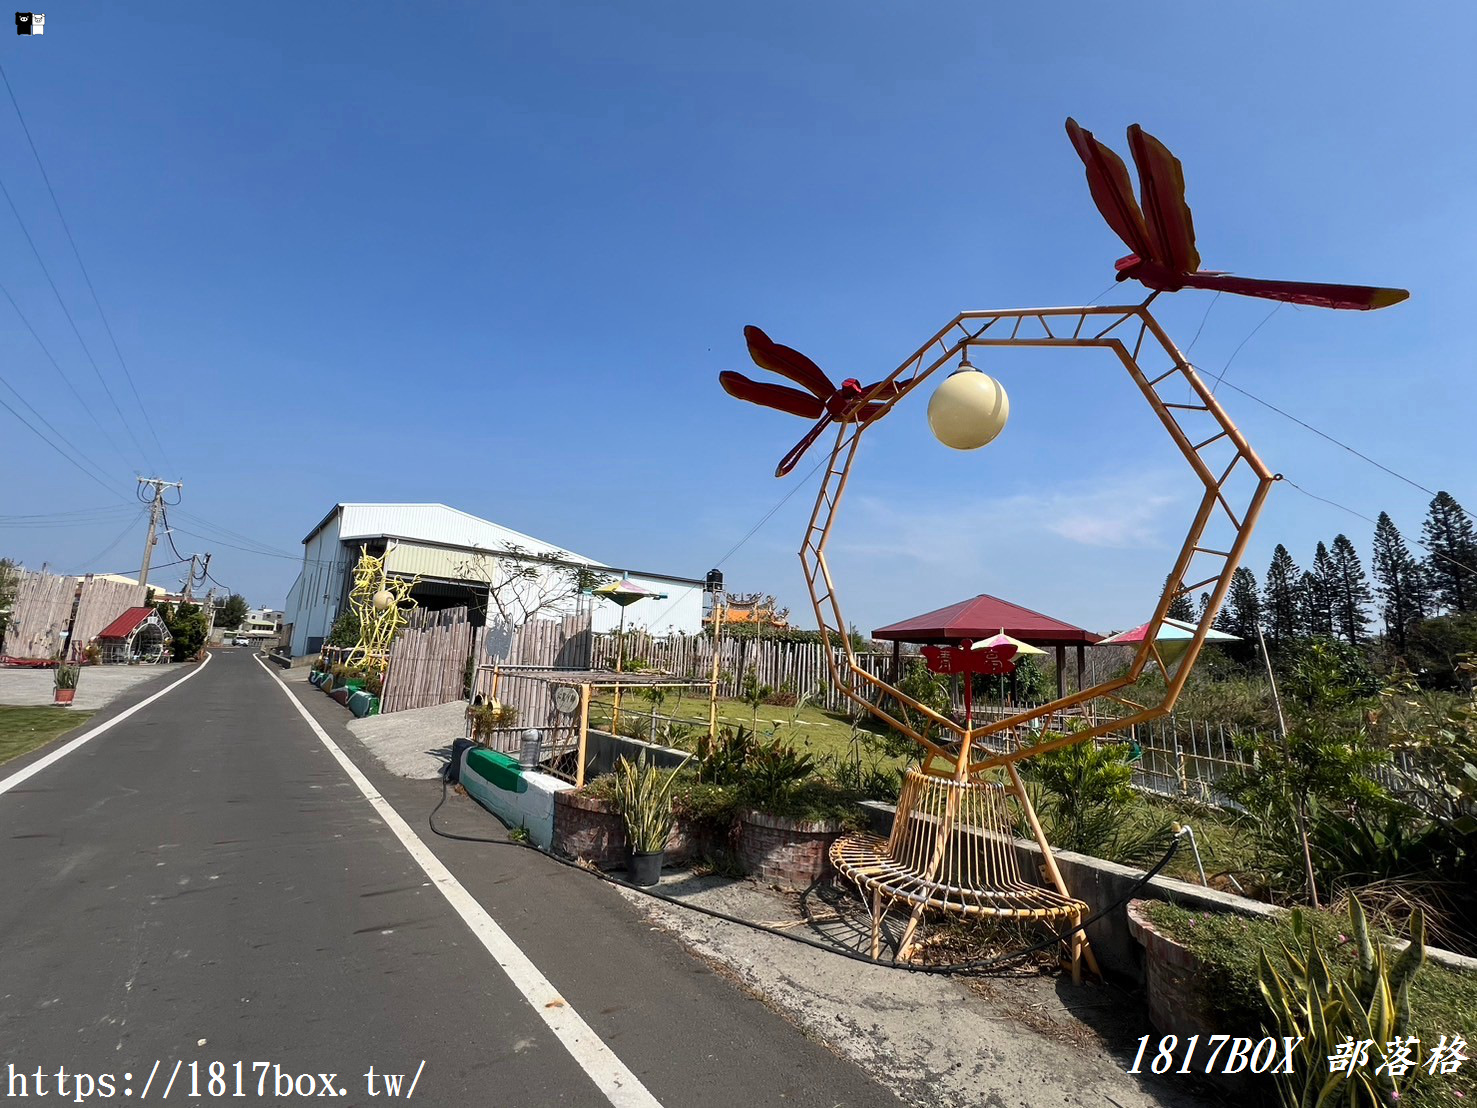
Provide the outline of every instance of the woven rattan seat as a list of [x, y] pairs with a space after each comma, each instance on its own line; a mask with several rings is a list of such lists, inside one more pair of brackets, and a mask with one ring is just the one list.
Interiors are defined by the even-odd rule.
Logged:
[[[872, 957], [879, 955], [881, 922], [891, 904], [906, 903], [914, 909], [899, 949], [899, 959], [909, 958], [913, 936], [926, 908], [967, 917], [989, 917], [1078, 924], [1087, 913], [1088, 905], [1066, 894], [1054, 866], [1050, 867], [1059, 888], [1049, 888], [1025, 882], [1020, 876], [1016, 840], [1017, 815], [1011, 799], [1020, 795], [1019, 779], [1012, 774], [1010, 783], [937, 777], [912, 769], [906, 774], [891, 834], [888, 838], [862, 832], [845, 836], [834, 843], [829, 856], [836, 869], [870, 897], [872, 916]], [[1086, 946], [1080, 930], [1067, 943], [1074, 980], [1080, 981], [1080, 961]], [[1028, 822], [1039, 832], [1031, 811]], [[1090, 949], [1085, 954], [1096, 972]]]

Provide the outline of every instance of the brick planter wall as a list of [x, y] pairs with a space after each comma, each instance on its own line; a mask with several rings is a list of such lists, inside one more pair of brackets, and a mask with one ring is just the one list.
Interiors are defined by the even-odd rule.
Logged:
[[1130, 934], [1144, 947], [1146, 988], [1151, 1024], [1162, 1034], [1175, 1034], [1184, 1037], [1197, 1034], [1229, 1033], [1230, 1029], [1214, 1026], [1206, 1011], [1200, 983], [1205, 980], [1199, 959], [1186, 947], [1156, 929], [1148, 916], [1149, 902], [1135, 899], [1129, 902], [1127, 909]]
[[743, 869], [750, 874], [789, 888], [804, 889], [830, 869], [829, 847], [844, 831], [838, 824], [827, 822], [801, 822], [746, 810], [739, 815], [735, 856]]
[[555, 795], [552, 847], [557, 852], [585, 861], [602, 869], [612, 869], [625, 865], [626, 837], [623, 821], [610, 802], [581, 794], [575, 790], [566, 790]]
[[[555, 801], [553, 847], [556, 851], [588, 862], [603, 870], [624, 867], [627, 841], [623, 820], [611, 802], [569, 790], [556, 794]], [[664, 866], [681, 866], [706, 854], [714, 854], [721, 845], [721, 836], [707, 828], [679, 818], [675, 822], [666, 850]]]

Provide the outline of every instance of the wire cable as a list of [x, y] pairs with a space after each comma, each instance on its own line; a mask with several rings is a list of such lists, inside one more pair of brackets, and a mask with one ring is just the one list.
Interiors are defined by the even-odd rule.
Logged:
[[1285, 305], [1279, 301], [1247, 335], [1235, 349], [1217, 376], [1214, 384], [1209, 387], [1212, 394], [1220, 385], [1238, 355], [1251, 339]]
[[148, 411], [141, 398], [97, 293], [65, 216], [4, 68], [0, 64], [0, 74], [47, 190], [98, 313], [123, 370], [127, 382], [166, 468], [173, 468]]
[[106, 438], [113, 450], [122, 458], [127, 457], [111, 432], [102, 423], [85, 398], [59, 363], [6, 286], [0, 282], [0, 290], [32, 337], [40, 348], [50, 364], [82, 409]]
[[143, 518], [145, 513], [141, 511], [135, 513], [122, 530], [112, 542], [95, 556], [80, 564], [77, 571], [79, 574], [86, 571], [105, 557], [122, 542]]
[[[1310, 492], [1284, 475], [1279, 475], [1282, 481], [1307, 497], [1338, 509], [1377, 526], [1379, 521], [1345, 505]], [[1477, 569], [1434, 549], [1423, 541], [1413, 537], [1409, 540], [1426, 550], [1432, 557], [1439, 558], [1453, 565], [1477, 575]]]
[[80, 460], [84, 462], [100, 477], [106, 479], [106, 471], [56, 427], [17, 390], [4, 375], [0, 375], [0, 382], [16, 399], [22, 405], [62, 443], [66, 445]]
[[0, 176], [0, 195], [3, 195], [46, 278], [59, 305], [105, 393], [137, 450], [140, 461], [147, 461], [146, 452], [115, 398], [62, 297], [39, 251], [4, 182]]
[[[80, 472], [108, 492], [116, 492], [105, 483], [96, 475], [87, 469], [76, 459], [51, 440], [32, 424], [4, 399], [0, 399], [0, 407], [4, 407], [8, 411], [20, 422], [40, 438], [57, 453]], [[121, 497], [122, 493], [115, 493]]]

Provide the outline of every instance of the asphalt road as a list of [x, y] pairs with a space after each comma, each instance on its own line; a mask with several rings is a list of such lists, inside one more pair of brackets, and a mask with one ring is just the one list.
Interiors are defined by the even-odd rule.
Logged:
[[[384, 1104], [383, 1084], [370, 1100], [365, 1072], [403, 1074], [401, 1097], [418, 1071], [414, 1100], [434, 1104], [603, 1106], [612, 1103], [547, 1026], [299, 714], [283, 690], [244, 649], [219, 651], [197, 676], [0, 796], [0, 1096], [16, 1093], [15, 1076], [43, 1070], [46, 1092], [55, 1097], [57, 1068], [65, 1067], [68, 1103], [80, 1092], [73, 1074], [93, 1077], [93, 1100], [104, 1099], [101, 1075], [111, 1075], [115, 1102], [129, 1095], [154, 1100], [179, 1061], [169, 1100], [187, 1100], [192, 1078], [209, 1095], [212, 1061], [224, 1063], [222, 1100], [286, 1103], [329, 1074], [344, 1103]], [[300, 702], [652, 1096], [664, 1106], [897, 1106], [893, 1095], [695, 959], [601, 882], [518, 847], [457, 842], [431, 835], [425, 817], [441, 795], [440, 785], [383, 775], [347, 730], [343, 710], [308, 687]], [[499, 825], [468, 800], [454, 798], [437, 820], [462, 833], [497, 835]], [[132, 691], [88, 723], [93, 728], [166, 685], [163, 678]], [[46, 755], [43, 750], [0, 768], [0, 782]], [[279, 1074], [299, 1077], [294, 1096], [280, 1095]]]

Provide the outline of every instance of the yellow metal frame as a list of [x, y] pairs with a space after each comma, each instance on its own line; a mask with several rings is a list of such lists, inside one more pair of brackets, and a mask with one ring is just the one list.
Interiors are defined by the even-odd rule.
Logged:
[[[800, 557], [834, 681], [856, 704], [925, 747], [925, 768], [962, 779], [993, 766], [1011, 766], [1019, 760], [1163, 716], [1171, 710], [1196, 661], [1274, 479], [1194, 369], [1149, 310], [1153, 295], [1139, 305], [969, 311], [960, 313], [872, 390], [862, 404], [896, 384], [897, 393], [885, 401], [884, 414], [969, 347], [1103, 348], [1116, 356], [1204, 487], [1203, 497], [1127, 675], [970, 729], [930, 709], [860, 666], [848, 636], [826, 551], [863, 432], [882, 421], [841, 424], [808, 525]], [[1130, 715], [1030, 746], [971, 759], [971, 744], [991, 734], [1008, 731], [1104, 696], [1137, 710]], [[1154, 640], [1174, 598], [1204, 588], [1210, 589], [1210, 601], [1178, 666], [1171, 672], [1159, 657]], [[931, 740], [864, 694], [870, 688], [908, 706], [959, 740], [957, 751]], [[1166, 693], [1157, 705], [1141, 705], [1116, 694], [1136, 682], [1149, 661], [1158, 661], [1166, 676]], [[1242, 465], [1255, 477], [1254, 489], [1239, 513], [1227, 499], [1226, 483]], [[1219, 511], [1235, 535], [1225, 550], [1203, 547], [1204, 532]], [[1220, 562], [1219, 571], [1187, 585], [1184, 576], [1199, 554]], [[1214, 434], [1195, 442], [1182, 424], [1192, 416], [1209, 419]], [[1229, 444], [1235, 453], [1218, 474], [1211, 467], [1206, 451]], [[1168, 367], [1145, 370], [1140, 359], [1167, 357]], [[1174, 402], [1162, 395], [1170, 388], [1192, 402]], [[841, 646], [843, 661], [831, 647]]]

